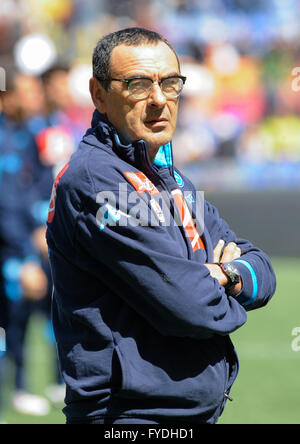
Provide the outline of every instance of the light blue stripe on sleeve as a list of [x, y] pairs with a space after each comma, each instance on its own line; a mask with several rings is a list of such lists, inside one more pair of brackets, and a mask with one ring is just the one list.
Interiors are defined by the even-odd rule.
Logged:
[[250, 300], [243, 303], [241, 304], [244, 306], [251, 305], [249, 304], [253, 303], [257, 296], [258, 290], [258, 286], [257, 277], [254, 270], [251, 265], [247, 262], [243, 260], [238, 259], [233, 262], [238, 262], [244, 265], [250, 272], [252, 280], [253, 288], [253, 290], [252, 295]]

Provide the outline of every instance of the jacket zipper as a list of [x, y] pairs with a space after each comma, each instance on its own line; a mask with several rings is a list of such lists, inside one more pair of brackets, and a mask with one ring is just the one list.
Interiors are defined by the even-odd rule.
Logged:
[[[179, 222], [177, 225], [180, 230], [186, 245], [188, 257], [189, 261], [192, 257], [190, 243], [182, 223], [180, 223], [180, 219], [177, 208], [174, 204], [174, 199], [170, 189], [169, 188], [162, 177], [155, 171], [150, 163], [147, 150], [147, 147], [144, 141], [138, 141], [143, 146], [138, 150], [139, 156], [139, 160], [141, 167], [144, 167], [144, 173], [149, 176], [150, 181], [151, 180], [151, 176], [160, 184], [164, 191], [166, 191], [168, 194], [170, 205], [170, 209], [172, 209], [174, 219], [177, 218]], [[173, 175], [174, 177], [173, 161], [171, 166]]]

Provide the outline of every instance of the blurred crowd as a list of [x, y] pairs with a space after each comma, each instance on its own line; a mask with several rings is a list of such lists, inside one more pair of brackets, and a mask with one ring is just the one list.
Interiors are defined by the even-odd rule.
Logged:
[[[85, 131], [89, 127], [93, 109], [88, 90], [88, 81], [91, 74], [91, 54], [97, 42], [104, 34], [129, 26], [141, 26], [161, 32], [174, 46], [180, 57], [182, 72], [187, 79], [180, 107], [178, 126], [173, 142], [174, 156], [178, 166], [191, 171], [195, 184], [203, 187], [223, 189], [235, 182], [235, 186], [246, 187], [283, 186], [300, 187], [300, 72], [293, 68], [300, 66], [300, 0], [147, 0], [0, 0], [0, 88], [7, 91], [1, 92], [0, 113], [0, 262], [1, 266], [0, 311], [0, 326], [6, 329], [7, 353], [0, 353], [0, 421], [1, 417], [1, 384], [5, 381], [4, 360], [8, 355], [16, 365], [15, 390], [12, 400], [16, 410], [34, 414], [45, 414], [50, 409], [47, 400], [29, 395], [24, 372], [24, 345], [31, 314], [38, 310], [45, 314], [50, 330], [51, 277], [45, 240], [45, 227], [53, 180], [75, 150]], [[58, 368], [49, 397], [59, 398], [63, 390]]]
[[[84, 77], [84, 67], [91, 64], [91, 53], [98, 39], [104, 34], [126, 26], [143, 26], [160, 32], [171, 41], [181, 58], [182, 71], [188, 78], [185, 89], [179, 119], [179, 127], [174, 140], [174, 150], [178, 165], [221, 158], [235, 159], [240, 162], [259, 164], [269, 162], [300, 162], [299, 114], [300, 104], [299, 95], [292, 87], [294, 68], [300, 66], [300, 0], [294, 0], [165, 0], [32, 0], [2, 0], [0, 15], [0, 66], [7, 67], [17, 59], [20, 68], [39, 75], [43, 67], [37, 67], [35, 57], [40, 49], [39, 59], [47, 58], [50, 65], [55, 57], [67, 62], [72, 69], [73, 84], [71, 89], [76, 100], [86, 105], [90, 103], [83, 86], [79, 92], [80, 68]], [[49, 37], [54, 48], [44, 42], [31, 47], [36, 48], [26, 62], [26, 38], [39, 33]]]

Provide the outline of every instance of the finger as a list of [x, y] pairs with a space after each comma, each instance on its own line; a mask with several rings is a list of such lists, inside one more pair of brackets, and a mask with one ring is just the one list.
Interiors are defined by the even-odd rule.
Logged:
[[238, 249], [237, 245], [233, 242], [230, 242], [225, 248], [222, 257], [221, 262], [230, 262], [235, 259], [239, 257]]
[[225, 242], [224, 240], [220, 239], [214, 250], [214, 262], [216, 263], [220, 262], [220, 258], [222, 250], [224, 246]]
[[233, 252], [232, 251], [232, 256], [231, 261], [232, 261], [236, 259], [240, 258], [241, 254], [241, 252], [240, 248], [236, 246]]

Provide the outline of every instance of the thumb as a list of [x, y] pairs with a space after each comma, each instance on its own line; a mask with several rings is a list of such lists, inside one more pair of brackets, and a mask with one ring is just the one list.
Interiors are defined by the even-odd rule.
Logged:
[[214, 250], [214, 262], [216, 263], [220, 262], [220, 258], [222, 250], [225, 244], [225, 241], [222, 239], [220, 239]]

